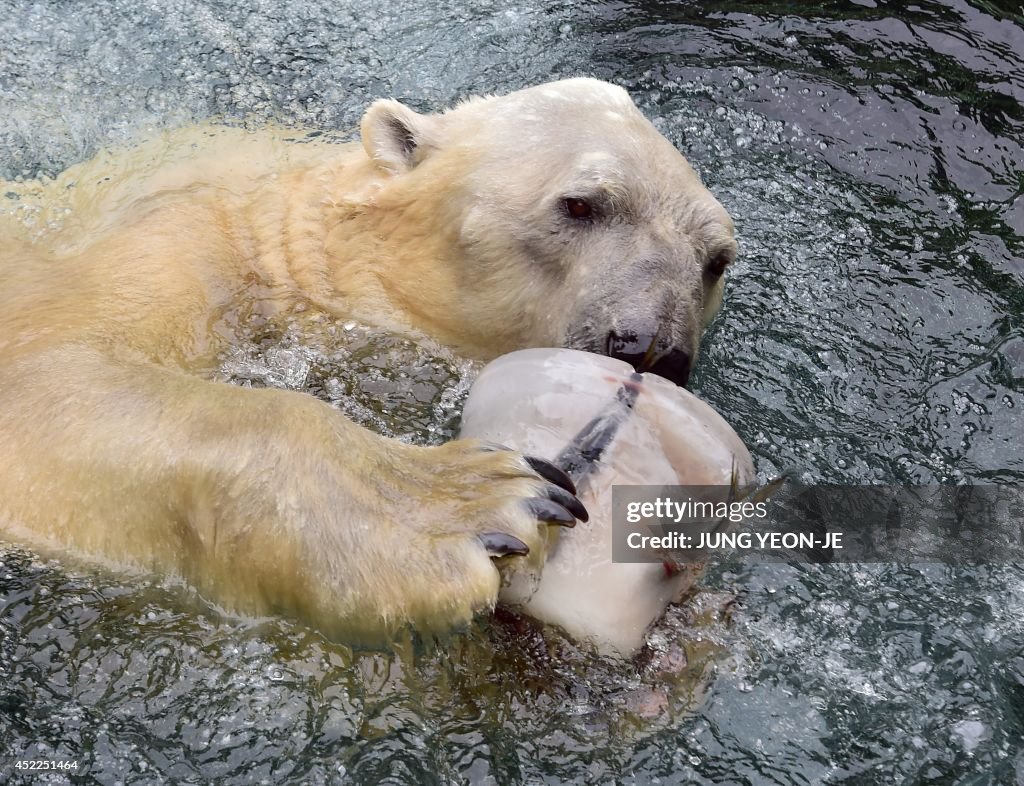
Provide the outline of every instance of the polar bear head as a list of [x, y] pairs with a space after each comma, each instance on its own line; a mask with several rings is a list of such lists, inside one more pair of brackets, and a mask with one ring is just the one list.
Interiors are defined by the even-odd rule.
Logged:
[[456, 300], [445, 304], [471, 346], [487, 348], [483, 355], [536, 346], [562, 346], [610, 355], [647, 368], [684, 386], [697, 354], [701, 334], [721, 304], [723, 271], [737, 256], [733, 222], [682, 155], [644, 117], [623, 89], [597, 80], [580, 78], [546, 84], [498, 97], [474, 98], [440, 115], [421, 115], [394, 101], [376, 101], [362, 122], [363, 147], [408, 199], [430, 204], [431, 234], [445, 237], [445, 275], [458, 291]]

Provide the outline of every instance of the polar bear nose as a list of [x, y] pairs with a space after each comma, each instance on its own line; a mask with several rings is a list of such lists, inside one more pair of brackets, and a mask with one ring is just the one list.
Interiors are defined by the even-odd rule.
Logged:
[[608, 356], [628, 363], [640, 372], [650, 372], [668, 379], [681, 387], [685, 387], [690, 375], [692, 360], [690, 353], [674, 347], [663, 349], [655, 344], [658, 336], [639, 334], [628, 331], [617, 332], [612, 330], [607, 336], [606, 351]]

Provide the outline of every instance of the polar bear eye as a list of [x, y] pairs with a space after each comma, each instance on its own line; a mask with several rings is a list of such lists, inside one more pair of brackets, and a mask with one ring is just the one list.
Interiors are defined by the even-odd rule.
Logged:
[[727, 254], [719, 254], [711, 259], [706, 268], [707, 274], [714, 278], [718, 278], [722, 276], [727, 266], [730, 264], [731, 260]]
[[593, 218], [594, 214], [593, 208], [589, 202], [580, 198], [567, 198], [562, 201], [567, 214], [572, 218], [576, 220], [589, 220]]

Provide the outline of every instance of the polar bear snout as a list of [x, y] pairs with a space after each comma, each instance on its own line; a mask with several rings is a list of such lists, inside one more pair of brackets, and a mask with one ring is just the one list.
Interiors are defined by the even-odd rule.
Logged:
[[691, 353], [679, 347], [664, 346], [657, 334], [641, 333], [627, 330], [619, 331], [613, 330], [608, 333], [605, 352], [608, 356], [628, 363], [640, 372], [650, 372], [663, 377], [681, 387], [686, 387], [692, 367], [693, 357]]
[[688, 308], [674, 309], [663, 315], [643, 314], [625, 304], [612, 304], [605, 301], [584, 310], [570, 325], [561, 344], [565, 347], [603, 355], [626, 362], [640, 372], [649, 372], [663, 377], [681, 387], [686, 386], [698, 354], [703, 325], [699, 315]]

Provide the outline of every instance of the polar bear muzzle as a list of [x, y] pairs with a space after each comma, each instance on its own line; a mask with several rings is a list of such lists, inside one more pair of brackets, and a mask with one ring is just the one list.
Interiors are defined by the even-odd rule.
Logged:
[[657, 334], [638, 333], [628, 330], [620, 332], [613, 330], [608, 333], [605, 354], [610, 357], [628, 363], [641, 372], [650, 372], [669, 380], [681, 387], [686, 387], [692, 367], [692, 355], [686, 350], [675, 347], [659, 346], [659, 338]]

